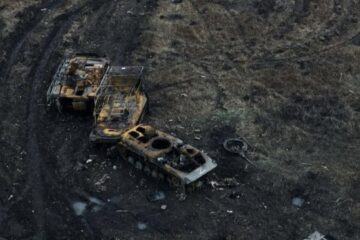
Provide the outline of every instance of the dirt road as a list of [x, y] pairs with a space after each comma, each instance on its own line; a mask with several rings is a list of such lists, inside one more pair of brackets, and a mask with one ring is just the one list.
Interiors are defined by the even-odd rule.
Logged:
[[[316, 230], [329, 235], [329, 239], [360, 239], [360, 179], [359, 175], [360, 137], [360, 3], [354, 0], [334, 1], [317, 0], [271, 1], [266, 0], [226, 1], [185, 0], [181, 1], [159, 0], [116, 1], [76, 0], [35, 0], [13, 1], [4, 0], [0, 4], [0, 118], [0, 237], [7, 239], [273, 239], [303, 239]], [[174, 134], [204, 150], [217, 160], [219, 167], [207, 180], [220, 182], [227, 178], [235, 178], [240, 185], [222, 189], [214, 189], [209, 185], [189, 195], [184, 202], [177, 201], [176, 192], [163, 183], [155, 181], [134, 170], [120, 159], [106, 157], [106, 148], [89, 146], [88, 137], [92, 124], [92, 116], [56, 115], [45, 112], [45, 93], [57, 66], [64, 55], [78, 52], [95, 52], [106, 55], [116, 64], [144, 64], [147, 70], [145, 83], [151, 103], [150, 114], [143, 120]], [[252, 147], [248, 155], [259, 167], [254, 169], [238, 157], [226, 154], [221, 145], [225, 138], [244, 136]], [[166, 199], [160, 202], [148, 202], [146, 195], [156, 190], [165, 191]]]

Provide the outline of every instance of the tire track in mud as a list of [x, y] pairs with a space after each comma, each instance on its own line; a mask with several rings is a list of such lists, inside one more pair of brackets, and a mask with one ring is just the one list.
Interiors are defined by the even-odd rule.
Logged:
[[[57, 179], [54, 173], [53, 169], [57, 169], [62, 166], [59, 166], [55, 163], [50, 165], [45, 162], [43, 158], [41, 158], [41, 165], [36, 169], [41, 172], [42, 176], [41, 176], [45, 181], [42, 182], [42, 189], [40, 189], [44, 196], [45, 191], [47, 193], [46, 198], [53, 198], [60, 199], [61, 202], [71, 205], [71, 197], [79, 195], [77, 189], [68, 188], [64, 183], [63, 179]], [[63, 33], [71, 27], [70, 23], [79, 15], [88, 10], [92, 8], [95, 3], [97, 9], [96, 13], [92, 16], [97, 19], [107, 11], [108, 11], [108, 7], [106, 6], [105, 2], [99, 3], [95, 0], [90, 0], [89, 2], [84, 4], [83, 7], [85, 7], [84, 11], [79, 11], [71, 16], [67, 21], [66, 26], [62, 26], [60, 30], [56, 34], [61, 37]], [[97, 239], [99, 234], [97, 231], [92, 228], [85, 218], [79, 219], [77, 218], [70, 221], [75, 220], [74, 222], [80, 226], [71, 226], [74, 227], [82, 227], [84, 231], [80, 236], [84, 237], [84, 235], [90, 239]], [[44, 79], [44, 74], [48, 60], [49, 60], [53, 50], [56, 47], [54, 46], [46, 48], [50, 50], [42, 56], [40, 62], [35, 74], [39, 76], [39, 79]], [[49, 156], [49, 154], [46, 154], [47, 149], [45, 149], [39, 145], [39, 140], [36, 143], [37, 150], [36, 154], [41, 155]], [[56, 41], [57, 37], [55, 37], [51, 44], [56, 46]], [[36, 133], [36, 124], [32, 130], [34, 135]], [[39, 114], [34, 114], [35, 119]], [[29, 137], [33, 134], [29, 133]], [[34, 123], [34, 120], [29, 121]], [[35, 97], [35, 94], [31, 95]], [[113, 3], [110, 5], [113, 6]], [[51, 192], [48, 191], [51, 189]], [[71, 45], [69, 48], [71, 49]], [[67, 194], [63, 193], [67, 192]], [[44, 212], [43, 215], [44, 218]]]
[[[36, 236], [40, 239], [46, 239], [44, 203], [43, 197], [45, 185], [43, 171], [49, 171], [45, 168], [43, 158], [39, 146], [36, 129], [39, 122], [39, 106], [36, 100], [43, 97], [39, 92], [42, 81], [45, 75], [45, 70], [50, 57], [54, 51], [55, 47], [59, 43], [60, 39], [70, 26], [74, 18], [81, 13], [86, 3], [84, 5], [70, 12], [60, 15], [54, 19], [54, 25], [45, 41], [43, 48], [44, 50], [40, 51], [39, 55], [36, 61], [34, 61], [33, 67], [28, 76], [29, 83], [33, 88], [28, 94], [28, 100], [26, 116], [27, 129], [26, 134], [26, 146], [28, 166], [28, 172], [29, 174], [27, 183], [30, 188], [31, 186], [32, 203], [34, 212], [34, 216], [37, 228]], [[34, 85], [35, 82], [39, 83]]]
[[[11, 85], [12, 78], [11, 77], [11, 73], [14, 66], [20, 59], [24, 50], [24, 46], [29, 40], [30, 36], [36, 28], [38, 28], [41, 24], [43, 19], [47, 17], [51, 13], [41, 13], [34, 18], [30, 18], [24, 22], [18, 24], [21, 26], [17, 26], [13, 33], [4, 40], [4, 46], [10, 45], [3, 49], [6, 49], [12, 52], [10, 52], [9, 60], [2, 63], [2, 67], [0, 69], [0, 80], [2, 85], [6, 88], [6, 86]], [[23, 10], [26, 14], [38, 12], [44, 8], [54, 10], [60, 6], [64, 1], [62, 0], [51, 0], [41, 4], [37, 6], [32, 6]], [[10, 209], [17, 204], [22, 201], [31, 187], [27, 184], [15, 200], [10, 202], [3, 207], [7, 210]], [[11, 111], [4, 111], [1, 113], [2, 119], [6, 119], [6, 117]], [[3, 95], [4, 99], [10, 99], [8, 91], [4, 91]], [[18, 41], [12, 41], [18, 38]], [[18, 34], [19, 31], [23, 34]]]
[[[16, 64], [23, 56], [24, 45], [26, 45], [31, 34], [41, 23], [43, 19], [49, 15], [54, 10], [60, 6], [65, 0], [51, 0], [49, 1], [45, 1], [37, 5], [28, 7], [21, 12], [19, 17], [20, 21], [16, 26], [14, 31], [10, 35], [5, 38], [0, 40], [0, 51], [4, 52], [8, 55], [7, 60], [1, 61], [0, 74], [0, 82], [2, 86], [0, 90], [1, 99], [0, 104], [1, 113], [1, 117], [4, 121], [13, 111], [14, 113], [13, 107], [8, 100], [14, 98], [10, 94], [9, 87], [13, 84], [12, 71]], [[45, 13], [39, 10], [41, 9], [45, 9], [52, 10]], [[0, 130], [2, 126], [4, 128], [3, 123], [0, 123]]]
[[[8, 59], [10, 59], [9, 60], [2, 64], [2, 68], [0, 70], [0, 75], [5, 77], [2, 78], [6, 80], [9, 78], [12, 68], [14, 65], [20, 54], [19, 53], [29, 36], [33, 31], [36, 27], [38, 27], [41, 22], [48, 14], [49, 13], [45, 14], [39, 14], [35, 19], [31, 19], [30, 23], [26, 22], [23, 24], [26, 26], [22, 26], [18, 28], [26, 28], [26, 31], [20, 36], [10, 36], [7, 38], [14, 38], [12, 39], [20, 38], [17, 42], [15, 41], [7, 47], [9, 48], [7, 49], [13, 49]], [[40, 12], [40, 9], [52, 9], [57, 8], [60, 4], [64, 2], [63, 0], [52, 0], [50, 1], [37, 7], [33, 10], [25, 9], [24, 12], [31, 11], [31, 12], [36, 10]], [[18, 30], [13, 31], [18, 33]], [[31, 9], [35, 7], [30, 7]]]

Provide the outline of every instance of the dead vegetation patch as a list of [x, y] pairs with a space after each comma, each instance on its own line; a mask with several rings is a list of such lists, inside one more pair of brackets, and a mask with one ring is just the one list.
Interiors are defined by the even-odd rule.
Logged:
[[353, 135], [356, 128], [356, 122], [354, 121], [350, 107], [336, 95], [307, 95], [293, 94], [283, 102], [273, 109], [268, 109], [268, 113], [257, 117], [257, 121], [268, 128], [275, 124], [269, 124], [269, 122], [276, 122], [287, 125], [295, 125], [307, 131], [317, 133], [328, 135], [340, 134], [343, 135]]

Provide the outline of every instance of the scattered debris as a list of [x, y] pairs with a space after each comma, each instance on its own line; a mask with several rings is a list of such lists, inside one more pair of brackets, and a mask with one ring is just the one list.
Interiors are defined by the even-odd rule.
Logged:
[[180, 14], [169, 14], [165, 16], [161, 15], [160, 18], [161, 19], [167, 20], [170, 21], [175, 21], [184, 19], [184, 16]]
[[331, 239], [327, 239], [326, 236], [317, 231], [316, 231], [310, 235], [305, 239], [303, 240], [329, 240]]
[[177, 128], [181, 129], [185, 129], [186, 128], [181, 125], [176, 125]]
[[118, 154], [116, 146], [112, 146], [106, 149], [106, 156], [110, 158], [115, 158], [119, 155]]
[[178, 4], [178, 3], [182, 3], [182, 0], [171, 0], [171, 3]]
[[81, 171], [79, 170], [87, 169], [87, 166], [83, 164], [82, 163], [77, 161], [76, 166], [73, 168], [77, 171]]
[[104, 204], [105, 203], [97, 198], [93, 197], [89, 197], [89, 202], [93, 203], [97, 205], [103, 206]]
[[225, 178], [219, 181], [210, 181], [210, 185], [215, 189], [219, 190], [223, 190], [225, 188], [230, 188], [235, 187], [240, 185], [240, 183], [234, 178]]
[[104, 184], [109, 178], [110, 180], [110, 176], [108, 174], [104, 174], [95, 184], [95, 185], [99, 185]]
[[241, 192], [237, 192], [233, 191], [234, 192], [230, 193], [229, 198], [232, 199], [240, 199], [242, 196]]
[[129, 211], [125, 209], [120, 209], [115, 211], [118, 213], [128, 213]]
[[210, 185], [214, 188], [218, 188], [220, 184], [216, 181], [210, 181]]
[[147, 200], [151, 202], [153, 202], [165, 199], [165, 197], [166, 197], [164, 192], [160, 191], [154, 191], [156, 192], [149, 193], [147, 196]]
[[146, 187], [146, 179], [145, 178], [141, 178], [139, 182], [139, 187]]
[[256, 167], [256, 164], [245, 155], [249, 148], [249, 144], [247, 142], [244, 138], [230, 138], [226, 140], [225, 140], [223, 144], [224, 149], [229, 152], [234, 154], [238, 154], [241, 158], [245, 159], [248, 163], [255, 167]]
[[319, 37], [320, 42], [321, 41], [325, 41], [326, 39], [326, 37], [322, 35], [320, 36]]
[[104, 202], [99, 199], [95, 197], [88, 197], [88, 202], [81, 201], [77, 201], [72, 203], [72, 207], [75, 213], [75, 215], [79, 216], [84, 215], [85, 211], [87, 210], [91, 210], [92, 212], [96, 212], [100, 211], [105, 204]]
[[128, 10], [127, 13], [128, 14], [132, 16], [134, 16], [135, 15], [133, 11], [132, 10]]
[[302, 207], [305, 201], [303, 198], [299, 197], [296, 197], [292, 198], [292, 205], [299, 208]]
[[72, 206], [74, 210], [76, 215], [79, 216], [83, 215], [83, 214], [85, 211], [87, 207], [87, 204], [84, 202], [74, 202], [72, 205]]
[[97, 181], [96, 181], [94, 185], [95, 185], [95, 186], [98, 190], [99, 191], [105, 191], [106, 189], [106, 188], [103, 184], [108, 180], [112, 178], [108, 175], [110, 174], [105, 174]]
[[351, 40], [352, 44], [357, 45], [355, 46], [360, 46], [360, 33], [358, 33], [358, 34], [354, 36]]
[[142, 222], [140, 222], [137, 224], [137, 228], [140, 230], [144, 230], [147, 229], [147, 224]]
[[176, 194], [178, 195], [176, 195], [179, 201], [185, 201], [187, 197], [186, 193], [183, 191], [181, 191]]
[[235, 187], [240, 185], [240, 183], [234, 178], [224, 178], [223, 183], [224, 181], [224, 184], [228, 187]]

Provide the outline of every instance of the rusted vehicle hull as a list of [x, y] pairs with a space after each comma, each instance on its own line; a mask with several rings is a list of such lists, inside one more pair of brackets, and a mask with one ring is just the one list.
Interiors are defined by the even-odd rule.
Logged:
[[188, 144], [184, 144], [182, 140], [156, 129], [148, 125], [138, 125], [123, 133], [121, 139], [117, 145], [120, 155], [129, 162], [134, 165], [137, 169], [142, 170], [148, 174], [161, 179], [166, 179], [172, 185], [177, 186], [196, 185], [202, 177], [214, 169], [218, 164], [202, 151]]
[[47, 93], [47, 104], [50, 109], [56, 109], [59, 111], [73, 110], [78, 111], [89, 111], [93, 110], [95, 94], [103, 76], [108, 67], [110, 62], [107, 58], [92, 54], [77, 54], [62, 61], [53, 78]]
[[143, 67], [137, 66], [113, 66], [108, 69], [97, 91], [95, 99], [95, 106], [94, 113], [95, 125], [90, 135], [90, 141], [101, 143], [115, 143], [119, 141], [123, 132], [129, 128], [138, 124], [143, 116], [147, 106], [147, 97], [143, 90], [141, 79], [143, 70]]

